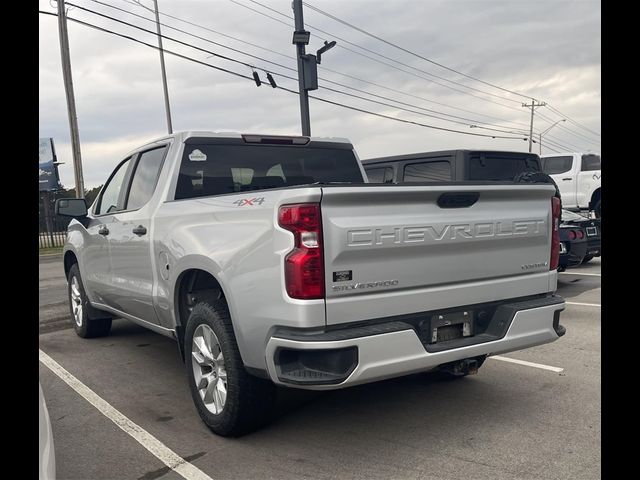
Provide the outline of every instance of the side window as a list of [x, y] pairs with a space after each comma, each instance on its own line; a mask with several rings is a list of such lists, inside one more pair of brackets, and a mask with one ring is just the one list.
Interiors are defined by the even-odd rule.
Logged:
[[417, 182], [440, 181], [451, 181], [451, 171], [450, 162], [446, 161], [433, 161], [431, 162], [417, 163], [409, 164], [404, 167], [404, 182]]
[[581, 171], [590, 171], [601, 170], [601, 160], [599, 155], [591, 154], [582, 155], [582, 160]]
[[131, 157], [129, 157], [120, 164], [115, 170], [107, 184], [102, 191], [99, 202], [95, 211], [96, 215], [111, 213], [123, 209], [121, 204], [120, 206], [118, 202], [122, 188], [131, 159]]
[[365, 169], [370, 183], [393, 183], [393, 167], [380, 167], [378, 168]]
[[548, 157], [541, 159], [543, 162], [543, 172], [549, 175], [558, 174], [567, 172], [571, 170], [573, 161], [573, 156], [556, 156], [554, 157]]
[[134, 210], [140, 208], [146, 204], [153, 194], [162, 164], [167, 148], [165, 145], [164, 147], [146, 151], [140, 154], [134, 171], [128, 198], [126, 205], [126, 210]]

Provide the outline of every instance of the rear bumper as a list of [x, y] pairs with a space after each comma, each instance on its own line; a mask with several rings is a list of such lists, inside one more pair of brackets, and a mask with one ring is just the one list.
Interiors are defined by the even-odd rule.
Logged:
[[[434, 369], [443, 364], [472, 357], [501, 354], [555, 341], [566, 332], [559, 324], [559, 313], [564, 309], [565, 303], [561, 297], [551, 296], [508, 305], [512, 312], [506, 332], [501, 338], [488, 341], [479, 335], [475, 343], [437, 351], [426, 348], [412, 324], [397, 321], [324, 333], [308, 334], [275, 333], [268, 341], [266, 349], [266, 362], [269, 376], [274, 383], [291, 387], [318, 390], [331, 390]], [[277, 362], [282, 351], [301, 351], [341, 355], [339, 362], [344, 362], [355, 349], [353, 365], [343, 368], [345, 377], [332, 382], [294, 381], [282, 378], [282, 372]], [[332, 358], [328, 363], [335, 363]]]

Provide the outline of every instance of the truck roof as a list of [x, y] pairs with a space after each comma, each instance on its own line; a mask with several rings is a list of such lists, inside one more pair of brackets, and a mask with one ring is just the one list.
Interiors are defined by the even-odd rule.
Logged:
[[261, 134], [251, 133], [252, 134], [228, 131], [211, 131], [190, 130], [175, 132], [146, 142], [144, 146], [168, 139], [175, 139], [182, 142], [189, 138], [196, 137], [202, 138], [202, 137], [222, 139], [241, 139], [245, 136], [273, 138], [309, 138], [310, 142], [343, 144], [352, 145], [348, 139], [340, 137], [315, 137], [317, 136], [306, 137], [298, 135]]
[[598, 152], [594, 152], [590, 151], [586, 152], [582, 151], [583, 152], [561, 152], [548, 154], [540, 155], [541, 158], [552, 157], [571, 155], [600, 155], [600, 153]]
[[527, 152], [494, 150], [472, 149], [450, 149], [452, 150], [431, 151], [397, 155], [394, 156], [378, 157], [361, 160], [362, 164], [371, 163], [378, 163], [394, 161], [410, 160], [424, 157], [425, 155], [434, 156], [442, 156], [451, 155], [457, 152], [485, 152], [491, 154], [509, 154], [536, 155], [538, 154]]

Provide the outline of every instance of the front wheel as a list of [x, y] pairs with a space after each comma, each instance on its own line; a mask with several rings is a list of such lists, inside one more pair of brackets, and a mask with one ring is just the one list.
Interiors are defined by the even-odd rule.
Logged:
[[112, 319], [104, 315], [97, 318], [91, 313], [96, 311], [91, 306], [89, 302], [84, 288], [79, 269], [78, 264], [74, 264], [71, 268], [68, 275], [68, 294], [71, 317], [74, 329], [77, 335], [83, 338], [90, 338], [104, 336], [108, 335], [111, 329]]
[[596, 218], [601, 218], [601, 199], [600, 201], [599, 199], [594, 208]]
[[275, 400], [276, 388], [272, 382], [250, 375], [245, 368], [236, 341], [227, 305], [223, 299], [213, 303], [201, 302], [195, 305], [188, 319], [185, 334], [185, 356], [188, 380], [192, 397], [199, 414], [206, 425], [215, 433], [222, 436], [239, 436], [258, 428], [268, 421]]
[[592, 255], [588, 255], [584, 257], [582, 261], [582, 264], [584, 264], [588, 262], [594, 258], [594, 256]]

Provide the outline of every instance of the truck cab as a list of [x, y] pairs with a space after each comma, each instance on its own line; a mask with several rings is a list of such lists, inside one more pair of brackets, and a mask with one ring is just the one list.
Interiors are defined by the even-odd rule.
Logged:
[[543, 171], [552, 177], [558, 186], [562, 198], [563, 208], [573, 211], [587, 210], [595, 212], [596, 217], [601, 217], [601, 158], [599, 154], [578, 152], [569, 152], [550, 155], [544, 155], [540, 157], [542, 164]]

